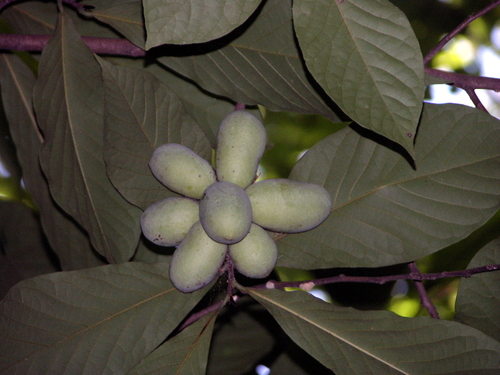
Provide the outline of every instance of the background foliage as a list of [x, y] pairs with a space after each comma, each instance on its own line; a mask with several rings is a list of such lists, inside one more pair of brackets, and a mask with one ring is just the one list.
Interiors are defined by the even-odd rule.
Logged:
[[[481, 1], [456, 4], [429, 0], [420, 3], [380, 0], [268, 0], [198, 1], [110, 0], [104, 1], [0, 2], [1, 27], [0, 84], [2, 97], [0, 158], [9, 174], [1, 183], [8, 200], [0, 201], [0, 225], [2, 244], [0, 322], [0, 373], [118, 373], [253, 374], [257, 365], [265, 365], [275, 374], [496, 374], [500, 366], [498, 274], [498, 253], [500, 190], [500, 125], [475, 96], [474, 88], [500, 89], [498, 80], [479, 80], [470, 60], [452, 59], [453, 42], [446, 49], [437, 42], [472, 13], [497, 4]], [[211, 162], [219, 122], [239, 102], [264, 119], [270, 142], [261, 165], [261, 178], [284, 177], [322, 185], [332, 194], [333, 210], [325, 222], [309, 232], [275, 236], [281, 257], [270, 282], [225, 274], [203, 289], [188, 295], [175, 290], [168, 279], [168, 265], [173, 248], [157, 248], [141, 237], [139, 222], [143, 209], [167, 196], [176, 196], [153, 177], [147, 164], [154, 149], [163, 143], [181, 143]], [[455, 104], [423, 103], [431, 85], [445, 82], [465, 89], [478, 109]], [[487, 45], [498, 15], [496, 9], [473, 22], [463, 33], [471, 45]], [[463, 269], [493, 265], [461, 283], [440, 280], [449, 275], [439, 272], [459, 270], [454, 276], [472, 276]], [[447, 75], [431, 70], [452, 62], [459, 75]], [[307, 280], [314, 280], [313, 293], [324, 292], [326, 302], [309, 294]], [[425, 66], [429, 51], [438, 45], [440, 53]]]

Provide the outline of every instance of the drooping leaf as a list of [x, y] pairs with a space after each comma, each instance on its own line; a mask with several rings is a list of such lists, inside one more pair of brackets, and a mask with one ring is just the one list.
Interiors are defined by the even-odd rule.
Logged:
[[51, 253], [44, 238], [39, 219], [33, 210], [29, 208], [23, 203], [11, 201], [0, 201], [0, 242], [2, 245], [2, 250], [0, 254], [0, 298], [3, 298], [7, 291], [15, 284], [27, 278], [58, 271], [59, 269], [54, 254]]
[[[462, 279], [458, 290], [455, 311], [456, 309], [455, 319], [466, 324], [471, 326], [500, 341], [500, 324], [499, 320], [500, 312], [500, 296], [499, 271], [494, 272], [477, 274], [469, 278]], [[500, 264], [500, 240], [498, 239], [493, 241], [480, 250], [469, 264], [468, 268], [480, 267], [490, 264]]]
[[148, 163], [155, 149], [164, 143], [180, 143], [191, 149], [207, 160], [211, 160], [211, 147], [204, 133], [189, 115], [175, 93], [150, 73], [140, 70], [119, 66], [115, 66], [100, 59], [105, 85], [105, 102], [106, 143], [105, 156], [109, 175], [114, 185], [128, 201], [144, 209], [164, 198], [178, 195], [169, 190], [154, 177], [149, 168]]
[[291, 179], [323, 185], [330, 193], [333, 201], [332, 212], [325, 222], [311, 231], [283, 236], [278, 242], [280, 254], [278, 265], [295, 268], [376, 267], [405, 262], [421, 258], [462, 239], [486, 222], [499, 209], [500, 179], [500, 122], [484, 112], [465, 106], [427, 104], [424, 109], [415, 146], [416, 170], [399, 154], [349, 129], [339, 131], [315, 145], [296, 165], [290, 175]]
[[34, 89], [33, 100], [38, 122], [44, 134], [44, 144], [40, 156], [40, 163], [49, 183], [50, 190], [56, 202], [85, 228], [95, 249], [111, 263], [127, 261], [132, 256], [137, 245], [140, 233], [139, 223], [141, 211], [127, 202], [115, 189], [107, 177], [103, 155], [103, 91], [99, 66], [92, 53], [80, 38], [68, 16], [61, 12], [56, 31], [49, 41], [42, 54], [39, 71], [39, 77]]
[[403, 145], [412, 154], [413, 138], [406, 135], [415, 135], [424, 97], [423, 62], [418, 41], [404, 13], [386, 0], [355, 0], [343, 1], [295, 0], [293, 8], [294, 24], [300, 46], [307, 66], [314, 77], [334, 100], [351, 118], [362, 126], [369, 128]]
[[218, 311], [216, 311], [205, 316], [186, 328], [178, 334], [164, 343], [154, 351], [129, 372], [130, 375], [153, 374], [204, 375], [206, 372], [210, 342], [215, 321]]
[[404, 318], [387, 311], [360, 311], [350, 308], [339, 307], [322, 301], [304, 292], [287, 292], [276, 290], [250, 290], [251, 295], [268, 309], [284, 330], [298, 345], [338, 375], [379, 374], [416, 374], [421, 375], [454, 374], [495, 374], [500, 366], [500, 343], [474, 329], [455, 322], [439, 320], [426, 317], [412, 318]]
[[219, 316], [214, 330], [210, 352], [207, 374], [233, 374], [240, 373], [244, 374], [249, 373], [254, 369], [258, 361], [268, 355], [272, 349], [276, 339], [270, 331], [267, 323], [270, 319], [269, 314], [258, 304], [248, 298], [238, 303], [237, 310], [229, 309], [223, 310]]
[[16, 285], [0, 303], [0, 346], [2, 353], [0, 360], [0, 373], [62, 374], [111, 374], [126, 373], [161, 343], [203, 296], [204, 290], [189, 294], [183, 294], [174, 288], [168, 278], [168, 263], [148, 264], [137, 262], [129, 262], [124, 264], [104, 266], [86, 270], [56, 273], [26, 280]]
[[146, 47], [147, 49], [164, 44], [182, 44], [201, 43], [222, 37], [241, 25], [255, 10], [259, 4], [261, 0], [223, 0], [208, 2], [189, 0], [143, 0], [144, 8], [144, 15], [147, 34]]
[[73, 270], [96, 266], [105, 264], [92, 247], [86, 234], [74, 220], [61, 210], [51, 197], [47, 183], [39, 164], [39, 153], [42, 146], [43, 137], [38, 127], [32, 105], [31, 98], [36, 79], [32, 71], [15, 55], [2, 54], [0, 61], [0, 82], [2, 89], [2, 100], [9, 123], [11, 135], [16, 145], [18, 158], [22, 167], [24, 184], [40, 210], [40, 215], [43, 228], [51, 247], [58, 256], [60, 264], [63, 270]]
[[145, 44], [145, 29], [142, 11], [142, 0], [109, 0], [103, 3], [102, 1], [91, 0], [85, 2], [86, 5], [90, 5], [96, 7], [91, 11], [92, 16], [101, 21], [108, 24], [122, 34], [133, 43], [140, 48], [144, 48]]
[[268, 109], [276, 111], [290, 111], [302, 113], [319, 113], [336, 122], [339, 118], [325, 102], [322, 95], [316, 91], [317, 87], [312, 83], [304, 68], [294, 37], [290, 0], [267, 0], [252, 23], [240, 36], [232, 36], [232, 40], [209, 43], [204, 51], [201, 47], [185, 50], [186, 54], [191, 53], [195, 55], [178, 57], [171, 56], [158, 58], [158, 61], [195, 82], [210, 92], [249, 105], [261, 104]]

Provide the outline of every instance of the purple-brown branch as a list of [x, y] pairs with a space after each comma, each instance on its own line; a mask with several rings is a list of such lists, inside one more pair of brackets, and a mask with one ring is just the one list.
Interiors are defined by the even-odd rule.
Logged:
[[[419, 280], [415, 280], [414, 282], [417, 290], [419, 294], [422, 306], [427, 310], [429, 314], [432, 318], [439, 319], [439, 315], [435, 306], [432, 302], [423, 284], [423, 281]], [[417, 274], [421, 274], [419, 269], [415, 262], [412, 262], [408, 264], [411, 273]]]
[[494, 264], [465, 270], [436, 273], [427, 273], [411, 272], [408, 274], [404, 274], [381, 276], [374, 277], [366, 276], [347, 276], [343, 274], [337, 276], [312, 280], [302, 281], [281, 282], [272, 280], [260, 285], [252, 287], [258, 289], [281, 289], [289, 287], [296, 288], [300, 288], [305, 285], [313, 285], [315, 286], [328, 284], [346, 282], [383, 284], [394, 281], [401, 280], [412, 280], [416, 281], [431, 280], [435, 280], [445, 278], [468, 278], [475, 274], [495, 271], [500, 270], [500, 264]]

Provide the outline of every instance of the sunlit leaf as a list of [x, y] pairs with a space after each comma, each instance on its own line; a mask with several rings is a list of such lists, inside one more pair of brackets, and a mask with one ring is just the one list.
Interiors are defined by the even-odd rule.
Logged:
[[412, 153], [413, 138], [407, 136], [408, 132], [415, 135], [424, 96], [423, 65], [419, 43], [404, 13], [386, 0], [355, 0], [343, 1], [295, 0], [293, 10], [294, 24], [300, 46], [310, 72], [332, 98], [354, 121], [387, 137], [401, 144]]
[[230, 40], [210, 43], [204, 46], [176, 51], [195, 55], [180, 57], [160, 57], [158, 61], [194, 81], [208, 91], [249, 105], [260, 104], [271, 110], [280, 111], [291, 111], [303, 113], [319, 113], [333, 120], [338, 120], [336, 114], [325, 104], [322, 94], [316, 92], [317, 88], [308, 75], [305, 70], [297, 48], [292, 25], [291, 0], [269, 0], [264, 3], [256, 18], [244, 33]]
[[90, 1], [85, 1], [85, 5], [90, 5], [96, 7], [91, 11], [92, 16], [101, 21], [108, 24], [125, 36], [129, 40], [137, 46], [144, 49], [145, 41], [145, 29], [142, 12], [142, 0], [108, 0], [104, 2], [97, 0], [92, 0]]
[[205, 375], [208, 359], [208, 354], [213, 328], [217, 314], [217, 311], [204, 316], [181, 332], [161, 345], [129, 372], [130, 375], [153, 374], [161, 375], [166, 374]]
[[311, 231], [284, 236], [278, 242], [280, 252], [279, 265], [295, 268], [375, 267], [405, 262], [420, 258], [464, 238], [487, 221], [500, 208], [500, 122], [483, 112], [466, 106], [427, 104], [424, 110], [415, 146], [416, 170], [399, 154], [349, 129], [338, 131], [317, 144], [296, 164], [289, 178], [323, 185], [330, 193], [333, 201], [332, 212], [325, 222]]
[[65, 14], [61, 13], [56, 31], [43, 51], [40, 63], [39, 78], [35, 86], [33, 100], [38, 122], [44, 134], [44, 144], [40, 156], [40, 163], [47, 178], [52, 195], [58, 204], [81, 224], [89, 234], [92, 244], [100, 254], [104, 255], [109, 262], [123, 262], [131, 258], [136, 247], [140, 233], [139, 222], [141, 211], [124, 200], [110, 182], [106, 172], [103, 156], [103, 91], [100, 68], [92, 53], [85, 45], [75, 30], [70, 19]]
[[[459, 286], [456, 303], [456, 313], [455, 318], [459, 321], [469, 325], [500, 341], [500, 295], [499, 272], [495, 272], [476, 274], [469, 278], [462, 279]], [[500, 240], [498, 239], [487, 245], [477, 253], [467, 268], [481, 267], [490, 264], [500, 264]]]
[[190, 116], [177, 96], [164, 84], [150, 73], [140, 70], [110, 64], [100, 59], [105, 85], [105, 102], [106, 144], [105, 157], [109, 174], [115, 186], [128, 201], [144, 209], [164, 198], [177, 195], [160, 183], [151, 173], [148, 163], [155, 149], [164, 143], [178, 143], [190, 148], [206, 159], [211, 161], [211, 147], [204, 133]]
[[2, 353], [0, 360], [0, 372], [8, 369], [9, 373], [58, 374], [124, 374], [159, 345], [195, 305], [206, 292], [202, 290], [189, 294], [183, 294], [173, 287], [168, 278], [168, 263], [148, 264], [136, 262], [129, 263], [99, 267], [87, 270], [57, 273], [26, 280], [16, 285], [0, 303], [0, 346]]
[[250, 294], [268, 309], [288, 335], [302, 348], [338, 375], [379, 374], [416, 374], [420, 375], [443, 374], [495, 374], [500, 366], [500, 343], [490, 338], [479, 331], [455, 322], [433, 319], [428, 317], [404, 318], [387, 311], [360, 311], [350, 308], [339, 307], [322, 301], [304, 292], [287, 292], [275, 290], [251, 290]]
[[180, 44], [201, 43], [222, 37], [241, 25], [255, 10], [259, 4], [261, 0], [222, 0], [207, 2], [192, 0], [143, 0], [145, 21], [147, 33], [146, 49], [165, 44]]
[[40, 215], [44, 231], [53, 250], [57, 253], [62, 270], [73, 270], [101, 265], [105, 263], [96, 253], [91, 246], [88, 237], [77, 224], [74, 220], [64, 213], [51, 197], [47, 183], [39, 164], [39, 153], [42, 146], [43, 138], [37, 124], [31, 102], [31, 98], [36, 79], [33, 73], [18, 57], [13, 55], [3, 54], [0, 59], [0, 83], [2, 87], [2, 100], [9, 122], [11, 135], [16, 145], [18, 157], [23, 170], [23, 180], [27, 189], [31, 194], [40, 211]]

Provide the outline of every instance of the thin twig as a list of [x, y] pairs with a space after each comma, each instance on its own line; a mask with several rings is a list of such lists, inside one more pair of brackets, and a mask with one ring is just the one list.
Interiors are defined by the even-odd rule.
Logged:
[[438, 52], [452, 39], [465, 28], [473, 21], [478, 18], [482, 16], [500, 4], [500, 0], [496, 0], [475, 14], [469, 16], [462, 22], [452, 31], [448, 34], [434, 47], [430, 50], [424, 58], [424, 65], [427, 65]]
[[500, 270], [500, 264], [493, 264], [465, 270], [436, 273], [421, 273], [417, 274], [413, 273], [383, 276], [374, 277], [366, 276], [347, 276], [343, 274], [337, 276], [312, 280], [300, 281], [282, 282], [271, 280], [264, 284], [251, 287], [257, 289], [281, 289], [289, 287], [294, 288], [300, 288], [304, 286], [308, 287], [328, 284], [345, 282], [366, 283], [384, 284], [388, 282], [399, 280], [416, 280], [420, 281], [425, 280], [435, 280], [445, 278], [468, 278], [475, 274], [495, 271]]
[[[424, 286], [422, 281], [418, 280], [413, 281], [419, 294], [422, 306], [427, 310], [429, 314], [432, 318], [439, 319], [439, 315], [435, 306], [432, 302]], [[411, 273], [414, 274], [419, 275], [421, 274], [419, 269], [415, 262], [412, 262], [408, 264]]]
[[488, 113], [487, 109], [484, 106], [477, 95], [474, 88], [466, 87], [462, 87], [462, 89], [464, 89], [469, 96], [476, 108], [480, 109]]
[[[125, 39], [113, 38], [91, 37], [83, 36], [82, 39], [85, 43], [94, 53], [104, 55], [112, 55], [138, 57], [146, 55], [146, 52]], [[50, 35], [31, 35], [9, 34], [0, 34], [0, 50], [8, 50], [25, 51], [38, 52], [42, 51], [50, 38]]]

